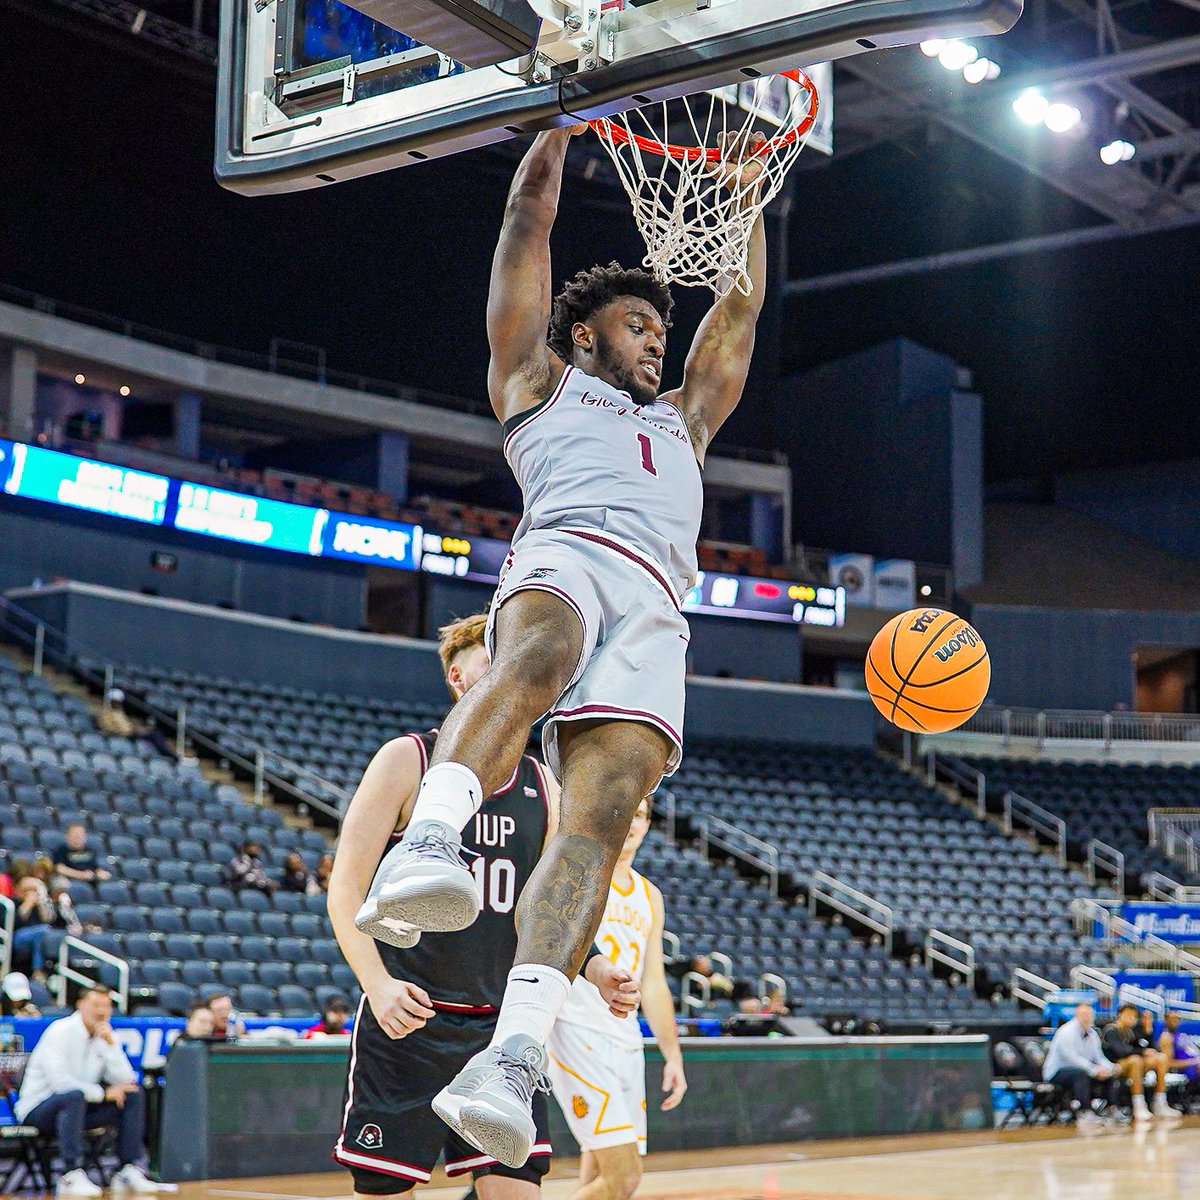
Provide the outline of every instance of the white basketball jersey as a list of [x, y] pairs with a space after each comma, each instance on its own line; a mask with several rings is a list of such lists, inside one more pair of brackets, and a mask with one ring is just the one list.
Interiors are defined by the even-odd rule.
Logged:
[[[616, 966], [627, 970], [640, 982], [644, 969], [646, 954], [653, 927], [653, 911], [650, 888], [646, 879], [634, 870], [629, 891], [620, 891], [615, 882], [611, 883], [605, 911], [594, 943]], [[643, 1043], [640, 1027], [635, 1015], [622, 1019], [611, 1014], [594, 985], [577, 976], [558, 1020], [584, 1026], [617, 1041], [639, 1046]]]
[[679, 601], [694, 584], [697, 570], [696, 549], [703, 503], [701, 474], [688, 429], [678, 408], [664, 400], [637, 405], [626, 391], [569, 366], [550, 398], [505, 422], [505, 454], [524, 495], [524, 513], [513, 540], [514, 547], [527, 531], [541, 529], [576, 529], [588, 531], [615, 552], [648, 559], [667, 575]]

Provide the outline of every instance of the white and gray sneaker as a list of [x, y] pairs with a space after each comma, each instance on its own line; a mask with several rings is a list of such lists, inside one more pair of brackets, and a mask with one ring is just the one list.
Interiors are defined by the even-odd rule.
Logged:
[[157, 1194], [160, 1190], [159, 1185], [149, 1178], [145, 1174], [140, 1168], [132, 1164], [126, 1164], [112, 1178], [110, 1185], [111, 1189], [115, 1195], [125, 1194], [130, 1195], [146, 1195]]
[[433, 1101], [433, 1110], [472, 1146], [510, 1168], [520, 1167], [527, 1161], [537, 1136], [536, 1126], [532, 1113], [532, 1102], [535, 1091], [550, 1092], [551, 1086], [545, 1072], [547, 1057], [544, 1048], [528, 1035], [515, 1034], [498, 1046], [489, 1047], [472, 1058], [458, 1075]]
[[1156, 1097], [1153, 1109], [1153, 1114], [1156, 1118], [1168, 1120], [1181, 1120], [1184, 1114], [1169, 1104], [1164, 1096]]
[[98, 1197], [102, 1195], [102, 1189], [94, 1183], [83, 1169], [77, 1168], [61, 1174], [56, 1187], [56, 1197]]
[[354, 920], [357, 928], [378, 940], [400, 948], [410, 948], [417, 943], [421, 931], [452, 932], [468, 928], [478, 916], [482, 906], [475, 881], [463, 858], [464, 850], [459, 832], [443, 822], [430, 820], [412, 826], [381, 862], [364, 902]]

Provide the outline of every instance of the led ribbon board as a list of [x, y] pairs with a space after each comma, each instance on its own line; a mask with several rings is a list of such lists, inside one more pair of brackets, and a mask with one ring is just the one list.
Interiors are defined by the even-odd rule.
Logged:
[[[495, 585], [511, 545], [503, 540], [441, 533], [415, 524], [387, 521], [215, 488], [0, 439], [0, 488], [9, 495], [106, 516], [169, 528], [183, 533], [311, 557], [377, 565]], [[688, 613], [824, 627], [841, 627], [845, 619], [845, 589], [702, 571], [681, 607]]]

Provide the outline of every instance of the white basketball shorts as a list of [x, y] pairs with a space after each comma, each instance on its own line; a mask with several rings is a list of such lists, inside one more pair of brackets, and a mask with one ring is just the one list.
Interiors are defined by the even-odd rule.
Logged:
[[583, 627], [583, 652], [568, 685], [551, 711], [543, 731], [543, 753], [548, 766], [561, 778], [556, 731], [562, 722], [602, 718], [643, 722], [660, 729], [673, 743], [665, 774], [673, 774], [681, 760], [687, 649], [690, 637], [689, 626], [661, 569], [630, 547], [597, 530], [532, 530], [519, 539], [506, 561], [489, 616], [486, 637], [488, 651], [493, 654], [496, 613], [511, 596], [522, 590], [542, 590], [562, 598], [575, 612]]
[[554, 1094], [575, 1139], [583, 1150], [597, 1150], [636, 1143], [641, 1154], [647, 1153], [647, 1125], [645, 1087], [645, 1060], [642, 1045], [630, 1045], [594, 1032], [580, 1025], [560, 1021], [555, 1025], [547, 1046], [549, 1057], [548, 1073], [553, 1085]]

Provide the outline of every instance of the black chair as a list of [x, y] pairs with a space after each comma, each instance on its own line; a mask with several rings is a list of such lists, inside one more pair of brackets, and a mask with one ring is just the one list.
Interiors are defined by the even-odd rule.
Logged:
[[23, 1053], [5, 1053], [0, 1056], [0, 1100], [7, 1108], [7, 1115], [11, 1123], [0, 1124], [0, 1158], [9, 1164], [0, 1187], [0, 1194], [8, 1195], [14, 1192], [18, 1184], [27, 1181], [35, 1191], [46, 1192], [50, 1190], [52, 1173], [51, 1144], [36, 1127], [20, 1123], [16, 1116], [16, 1101], [30, 1055]]

